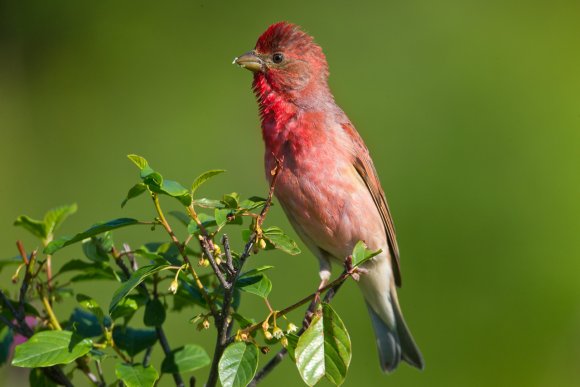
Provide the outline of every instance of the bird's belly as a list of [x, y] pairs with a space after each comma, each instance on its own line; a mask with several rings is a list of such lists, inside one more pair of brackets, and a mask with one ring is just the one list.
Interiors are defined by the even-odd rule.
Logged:
[[387, 246], [385, 230], [377, 208], [366, 186], [350, 162], [341, 162], [335, 159], [332, 163], [319, 163], [315, 166], [302, 165], [284, 169], [276, 186], [276, 195], [292, 224], [307, 244], [313, 243], [337, 259], [342, 261], [351, 253], [354, 246], [359, 240], [363, 240], [373, 249], [383, 248]]

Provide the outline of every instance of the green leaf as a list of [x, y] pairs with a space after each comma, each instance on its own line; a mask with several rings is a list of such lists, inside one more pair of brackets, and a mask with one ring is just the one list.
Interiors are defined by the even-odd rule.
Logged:
[[29, 380], [29, 385], [36, 387], [57, 387], [58, 385], [48, 378], [40, 368], [30, 369]]
[[[199, 221], [200, 221], [205, 229], [209, 232], [211, 227], [216, 227], [217, 223], [214, 217], [205, 213], [199, 213], [198, 216]], [[200, 229], [195, 221], [191, 220], [189, 223], [188, 228], [188, 233], [191, 234], [195, 234], [200, 232]]]
[[51, 235], [57, 230], [67, 217], [75, 213], [78, 208], [76, 203], [69, 205], [64, 205], [50, 210], [45, 214], [44, 218], [44, 222], [46, 229], [47, 235]]
[[258, 349], [256, 345], [252, 343], [236, 342], [226, 348], [218, 364], [219, 377], [223, 387], [244, 387], [248, 385], [254, 377], [258, 364]]
[[128, 387], [153, 387], [159, 376], [158, 373], [153, 366], [144, 367], [140, 364], [133, 364], [133, 365], [121, 363], [116, 363], [115, 370], [116, 376]]
[[227, 208], [234, 209], [234, 210], [238, 208], [239, 206], [239, 196], [235, 191], [230, 194], [223, 195], [222, 202]]
[[113, 247], [114, 243], [111, 232], [106, 232], [101, 235], [91, 237], [86, 239], [82, 241], [82, 248], [84, 253], [86, 257], [95, 262], [105, 262], [109, 260], [109, 253]]
[[267, 298], [272, 289], [272, 284], [268, 277], [264, 274], [247, 274], [240, 276], [236, 284], [236, 288], [247, 293], [251, 293], [263, 298]]
[[94, 314], [79, 308], [75, 308], [70, 316], [67, 324], [65, 329], [73, 331], [76, 334], [82, 337], [87, 338], [98, 337], [102, 336], [103, 332], [103, 328], [101, 323], [97, 317]]
[[197, 199], [193, 201], [193, 205], [201, 207], [206, 208], [225, 208], [224, 204], [220, 201], [206, 198], [200, 198], [202, 199]]
[[352, 253], [352, 263], [353, 267], [359, 266], [368, 260], [381, 253], [382, 251], [381, 249], [374, 251], [369, 250], [366, 245], [364, 241], [359, 241], [355, 246]]
[[313, 386], [324, 376], [335, 385], [339, 385], [344, 382], [351, 359], [351, 344], [349, 335], [342, 321], [329, 304], [322, 303], [322, 314], [315, 317], [307, 330], [299, 338], [295, 351], [296, 365], [302, 378], [307, 385]]
[[34, 335], [26, 342], [17, 346], [15, 350], [15, 355], [12, 364], [14, 366], [32, 368], [39, 367], [46, 367], [61, 364], [67, 364], [84, 355], [90, 351], [92, 347], [92, 341], [89, 339], [84, 339], [76, 335], [69, 331], [42, 331]]
[[289, 355], [293, 362], [296, 362], [295, 352], [300, 336], [294, 333], [286, 333], [285, 337], [288, 339], [288, 344], [286, 348]]
[[46, 239], [47, 235], [46, 224], [42, 221], [36, 220], [29, 217], [25, 215], [21, 215], [15, 220], [14, 225], [17, 226], [21, 226], [40, 239]]
[[271, 227], [262, 230], [264, 238], [270, 242], [276, 249], [279, 249], [291, 255], [298, 255], [301, 251], [295, 242], [283, 232], [280, 228], [276, 227]]
[[266, 199], [264, 198], [253, 196], [239, 203], [239, 207], [242, 209], [249, 211], [253, 210], [257, 208], [262, 207], [266, 204]]
[[13, 343], [13, 333], [11, 329], [6, 325], [2, 325], [0, 328], [0, 366], [2, 366], [8, 359], [10, 355], [12, 343]]
[[82, 308], [90, 312], [95, 315], [100, 323], [102, 324], [105, 316], [102, 310], [97, 302], [92, 298], [86, 295], [82, 294], [77, 294], [76, 299]]
[[138, 155], [134, 154], [130, 154], [126, 156], [140, 169], [142, 170], [147, 167], [148, 167], [148, 163], [146, 159]]
[[136, 355], [156, 343], [157, 339], [157, 334], [155, 329], [135, 329], [128, 327], [115, 326], [113, 330], [113, 339], [116, 345], [121, 349], [125, 351], [132, 357]]
[[130, 218], [120, 218], [108, 222], [100, 223], [94, 225], [87, 230], [72, 237], [64, 237], [53, 241], [46, 246], [43, 252], [46, 254], [53, 254], [57, 251], [67, 246], [83, 240], [90, 237], [112, 230], [141, 223], [138, 220]]
[[193, 197], [197, 189], [204, 183], [209, 179], [224, 172], [225, 172], [225, 170], [217, 169], [215, 170], [210, 170], [203, 173], [197, 177], [194, 181], [192, 185], [191, 193], [192, 197]]
[[179, 183], [175, 181], [169, 180], [164, 180], [160, 188], [159, 189], [159, 193], [165, 194], [169, 196], [173, 197], [177, 199], [185, 206], [189, 206], [192, 201], [191, 196], [189, 191]]
[[122, 209], [125, 206], [128, 201], [136, 197], [137, 197], [147, 190], [147, 186], [143, 183], [137, 183], [129, 190], [126, 197], [123, 201], [121, 205]]
[[271, 269], [275, 267], [270, 265], [269, 265], [265, 265], [250, 270], [246, 272], [241, 274], [240, 277], [249, 277], [254, 275]]
[[128, 280], [122, 284], [122, 286], [115, 291], [112, 298], [109, 308], [109, 313], [113, 314], [114, 310], [119, 302], [129, 293], [149, 276], [159, 272], [170, 266], [171, 265], [151, 265], [147, 266], [144, 266], [134, 272]]
[[144, 316], [143, 321], [145, 326], [155, 327], [160, 326], [164, 323], [166, 316], [166, 312], [164, 307], [162, 303], [159, 299], [153, 299], [146, 303]]
[[194, 371], [210, 364], [210, 358], [206, 351], [200, 346], [192, 344], [186, 344], [185, 346], [175, 349], [163, 360], [161, 368], [163, 373], [182, 373]]
[[170, 210], [169, 215], [171, 215], [181, 222], [183, 225], [188, 226], [188, 225], [190, 222], [191, 218], [186, 214], [180, 211], [171, 211]]
[[124, 319], [129, 320], [138, 309], [143, 306], [146, 305], [148, 298], [141, 294], [135, 294], [127, 296], [121, 300], [111, 314], [111, 318], [114, 320], [121, 318], [126, 318]]
[[228, 215], [231, 211], [232, 210], [225, 208], [227, 209], [215, 209], [215, 213], [214, 214], [216, 223], [219, 229], [220, 228], [221, 228], [227, 223], [228, 219]]

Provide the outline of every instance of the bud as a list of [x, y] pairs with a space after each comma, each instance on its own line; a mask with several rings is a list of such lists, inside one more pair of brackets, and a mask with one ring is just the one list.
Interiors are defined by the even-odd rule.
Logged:
[[216, 264], [219, 265], [223, 262], [222, 261], [219, 257], [216, 257], [215, 260]]
[[260, 351], [265, 355], [265, 354], [269, 353], [270, 349], [268, 346], [262, 346], [264, 347], [260, 347]]
[[269, 329], [269, 324], [267, 320], [265, 320], [262, 324], [262, 328], [265, 332], [266, 331]]
[[284, 335], [283, 331], [278, 327], [277, 326], [273, 328], [273, 334], [274, 338], [279, 339], [280, 339], [285, 336]]
[[272, 340], [273, 338], [272, 334], [268, 331], [264, 331], [264, 335], [267, 340]]
[[244, 331], [243, 330], [240, 334], [240, 339], [243, 341], [247, 341], [248, 339], [248, 333]]
[[282, 337], [281, 341], [280, 342], [281, 344], [285, 349], [288, 345], [288, 339], [286, 337]]
[[175, 278], [171, 283], [168, 290], [173, 294], [177, 294], [176, 293], [178, 289], [179, 284], [177, 280]]
[[209, 319], [206, 316], [202, 322], [198, 324], [197, 328], [199, 331], [204, 330], [205, 330], [209, 329], [210, 325]]
[[261, 249], [265, 249], [267, 246], [266, 242], [262, 237], [259, 241], [259, 245]]
[[209, 260], [207, 259], [203, 259], [202, 266], [204, 267], [208, 267], [210, 264]]
[[215, 256], [217, 256], [221, 255], [221, 249], [217, 244], [215, 245], [214, 246], [214, 251], [213, 249]]
[[294, 333], [297, 332], [298, 329], [297, 326], [290, 322], [287, 327], [287, 328], [286, 332], [290, 334], [290, 333]]

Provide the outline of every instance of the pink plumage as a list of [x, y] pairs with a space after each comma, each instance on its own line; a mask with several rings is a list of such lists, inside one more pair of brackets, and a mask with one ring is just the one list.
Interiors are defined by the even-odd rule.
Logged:
[[270, 170], [274, 167], [276, 158], [284, 160], [284, 167], [278, 179], [275, 194], [290, 221], [303, 241], [319, 260], [322, 285], [330, 278], [331, 262], [342, 264], [359, 240], [364, 240], [371, 249], [383, 249], [382, 253], [365, 264], [366, 273], [361, 276], [359, 285], [366, 303], [376, 335], [381, 367], [384, 371], [393, 371], [402, 359], [417, 368], [423, 369], [423, 358], [406, 325], [398, 302], [396, 287], [401, 285], [398, 248], [393, 223], [387, 203], [367, 147], [347, 116], [335, 102], [327, 84], [328, 68], [325, 56], [312, 37], [293, 24], [283, 22], [272, 25], [260, 36], [254, 50], [236, 58], [235, 63], [254, 72], [253, 88], [258, 100], [265, 151], [266, 177], [271, 180]]

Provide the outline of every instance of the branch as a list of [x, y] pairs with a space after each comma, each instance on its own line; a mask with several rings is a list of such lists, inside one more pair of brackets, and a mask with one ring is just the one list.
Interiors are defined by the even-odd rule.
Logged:
[[157, 194], [153, 193], [152, 196], [155, 207], [159, 217], [160, 222], [165, 229], [169, 235], [171, 239], [178, 249], [184, 261], [188, 266], [193, 276], [195, 283], [207, 304], [211, 312], [215, 319], [219, 315], [215, 305], [209, 296], [199, 277], [197, 273], [193, 267], [185, 251], [184, 245], [180, 243], [175, 235], [166, 219], [160, 206], [159, 200]]
[[255, 231], [246, 244], [243, 252], [239, 259], [239, 263], [237, 268], [234, 267], [233, 260], [228, 237], [224, 234], [222, 241], [226, 258], [225, 267], [232, 272], [230, 278], [230, 282], [224, 277], [221, 270], [215, 261], [210, 249], [213, 242], [208, 234], [202, 229], [202, 236], [200, 239], [201, 246], [204, 252], [208, 257], [210, 263], [224, 290], [224, 297], [221, 310], [216, 319], [216, 327], [218, 331], [210, 373], [206, 385], [208, 387], [213, 387], [217, 384], [218, 376], [218, 364], [225, 349], [231, 340], [227, 338], [230, 335], [232, 326], [230, 309], [232, 304], [235, 287], [243, 267], [247, 259], [251, 253], [254, 245], [261, 236], [261, 226], [265, 219], [272, 202], [276, 183], [282, 168], [282, 160], [276, 159], [276, 166], [271, 172], [272, 178], [267, 199], [262, 210], [256, 220]]

